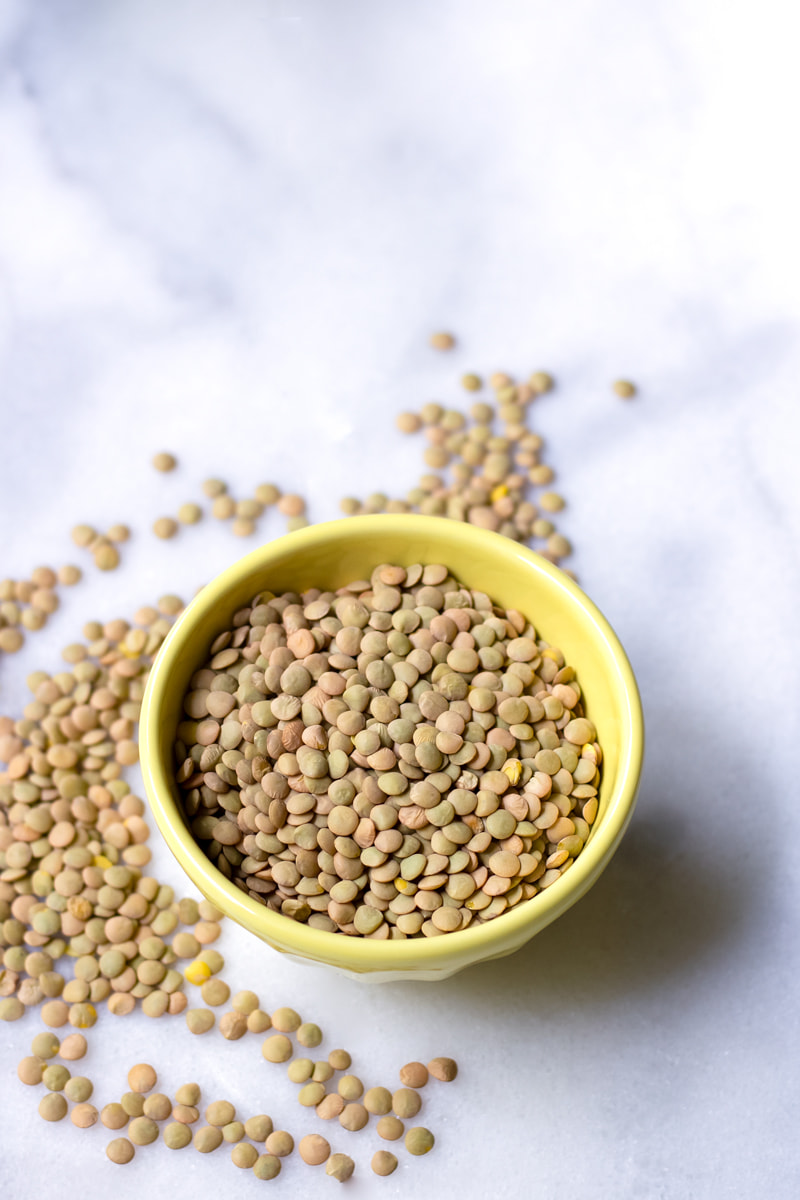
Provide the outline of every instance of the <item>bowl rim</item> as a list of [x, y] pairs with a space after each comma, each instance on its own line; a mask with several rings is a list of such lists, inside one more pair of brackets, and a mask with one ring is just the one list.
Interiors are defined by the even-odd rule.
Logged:
[[[390, 514], [351, 517], [308, 526], [263, 544], [220, 572], [185, 608], [166, 637], [150, 671], [140, 714], [140, 764], [151, 810], [168, 847], [191, 880], [215, 905], [255, 935], [301, 958], [359, 972], [446, 968], [457, 960], [479, 961], [490, 956], [501, 931], [506, 942], [519, 941], [525, 927], [543, 928], [573, 904], [592, 885], [612, 856], [630, 819], [635, 804], [644, 750], [644, 723], [639, 690], [626, 653], [608, 620], [577, 584], [542, 556], [502, 535], [449, 519], [411, 514]], [[270, 563], [307, 552], [336, 538], [354, 542], [364, 536], [390, 532], [424, 541], [425, 526], [438, 543], [446, 539], [474, 552], [475, 548], [518, 571], [520, 564], [540, 575], [574, 609], [581, 609], [608, 661], [614, 665], [626, 703], [618, 715], [627, 736], [621, 739], [620, 757], [610, 809], [568, 871], [543, 892], [503, 913], [500, 930], [497, 921], [482, 923], [443, 937], [378, 940], [319, 930], [267, 908], [236, 887], [206, 856], [182, 819], [177, 828], [169, 808], [179, 808], [173, 794], [174, 780], [158, 752], [169, 681], [175, 663], [191, 652], [195, 623], [212, 609], [224, 608], [226, 595], [251, 573], [268, 571]]]

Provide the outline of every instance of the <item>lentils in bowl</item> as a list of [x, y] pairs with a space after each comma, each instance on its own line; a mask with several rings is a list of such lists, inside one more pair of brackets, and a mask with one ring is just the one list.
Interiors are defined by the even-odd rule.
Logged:
[[256, 594], [213, 641], [206, 663], [192, 676], [176, 741], [177, 778], [191, 830], [217, 868], [259, 903], [318, 929], [378, 939], [435, 936], [489, 921], [554, 883], [583, 849], [597, 813], [602, 754], [593, 723], [583, 715], [580, 685], [560, 650], [545, 642], [522, 613], [495, 605], [487, 594], [466, 588], [440, 563], [378, 564], [369, 576], [334, 590]]
[[177, 623], [152, 673], [141, 722], [145, 781], [157, 822], [193, 879], [214, 903], [283, 951], [383, 977], [441, 977], [473, 961], [510, 952], [585, 892], [611, 855], [631, 812], [641, 757], [641, 720], [634, 678], [612, 631], [576, 586], [540, 557], [493, 534], [432, 517], [360, 517], [299, 531], [250, 555], [204, 590]]

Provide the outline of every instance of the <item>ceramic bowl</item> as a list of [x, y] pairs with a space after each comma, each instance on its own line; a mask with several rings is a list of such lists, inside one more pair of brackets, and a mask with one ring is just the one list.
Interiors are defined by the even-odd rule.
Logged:
[[[467, 966], [513, 953], [582, 897], [609, 863], [630, 819], [636, 799], [643, 753], [643, 721], [637, 685], [623, 648], [605, 618], [572, 579], [537, 554], [504, 537], [457, 521], [413, 515], [363, 516], [311, 526], [273, 541], [242, 558], [205, 587], [178, 618], [152, 668], [143, 704], [140, 731], [141, 763], [149, 802], [162, 836], [194, 884], [215, 906], [271, 947], [296, 959], [322, 963], [359, 977], [376, 981], [445, 978]], [[231, 883], [206, 856], [187, 826], [174, 776], [173, 743], [190, 677], [208, 658], [210, 642], [230, 624], [231, 616], [261, 590], [334, 589], [358, 578], [368, 578], [375, 565], [443, 562], [465, 586], [488, 593], [497, 604], [524, 612], [542, 638], [561, 649], [577, 673], [587, 714], [595, 724], [603, 754], [599, 810], [586, 846], [566, 872], [551, 886], [493, 920], [441, 936], [382, 941], [318, 930], [262, 906]]]

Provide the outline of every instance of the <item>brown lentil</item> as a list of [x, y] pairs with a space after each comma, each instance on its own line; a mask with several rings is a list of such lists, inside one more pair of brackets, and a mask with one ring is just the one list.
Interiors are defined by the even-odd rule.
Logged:
[[298, 1144], [298, 1150], [303, 1161], [310, 1165], [320, 1165], [330, 1157], [330, 1145], [326, 1139], [318, 1134], [310, 1134], [303, 1137]]
[[157, 471], [161, 472], [168, 472], [173, 470], [177, 464], [176, 458], [170, 452], [157, 452], [152, 459], [152, 464]]
[[107, 1157], [114, 1163], [122, 1165], [129, 1163], [133, 1158], [135, 1154], [135, 1148], [131, 1141], [124, 1137], [120, 1137], [111, 1141], [106, 1148]]
[[373, 1156], [371, 1162], [371, 1166], [374, 1173], [380, 1176], [387, 1176], [391, 1174], [396, 1170], [398, 1163], [397, 1157], [389, 1151], [379, 1150]]
[[440, 1081], [449, 1082], [455, 1079], [458, 1072], [458, 1068], [455, 1060], [447, 1057], [438, 1057], [431, 1060], [428, 1064], [428, 1068], [429, 1074]]
[[380, 1137], [386, 1140], [396, 1141], [403, 1136], [405, 1129], [403, 1122], [393, 1115], [386, 1115], [381, 1117], [377, 1123], [376, 1128]]

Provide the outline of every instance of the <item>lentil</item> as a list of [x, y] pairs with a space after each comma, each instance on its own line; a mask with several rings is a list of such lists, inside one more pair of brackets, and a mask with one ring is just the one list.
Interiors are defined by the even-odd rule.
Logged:
[[344, 1182], [349, 1179], [353, 1175], [355, 1168], [355, 1164], [352, 1158], [342, 1153], [336, 1153], [331, 1155], [326, 1164], [326, 1174], [336, 1179], [340, 1182]]
[[455, 1060], [445, 1057], [439, 1057], [431, 1060], [428, 1064], [428, 1072], [435, 1078], [441, 1081], [449, 1082], [455, 1079], [458, 1072], [458, 1068]]
[[396, 1141], [403, 1136], [405, 1128], [403, 1122], [393, 1115], [386, 1115], [381, 1117], [377, 1123], [376, 1129], [380, 1137], [386, 1140]]
[[429, 1077], [429, 1070], [424, 1064], [414, 1061], [406, 1064], [401, 1068], [399, 1074], [400, 1082], [406, 1087], [417, 1089], [425, 1086]]
[[330, 1146], [327, 1140], [319, 1134], [310, 1134], [303, 1137], [298, 1144], [298, 1150], [303, 1161], [310, 1165], [320, 1165], [330, 1157]]
[[273, 1155], [279, 1158], [285, 1157], [291, 1154], [294, 1148], [294, 1140], [291, 1134], [284, 1130], [278, 1130], [270, 1133], [265, 1140], [265, 1146], [268, 1154]]
[[162, 1136], [165, 1145], [170, 1149], [181, 1149], [187, 1146], [192, 1140], [192, 1135], [190, 1130], [187, 1125], [178, 1121], [174, 1121], [165, 1126]]
[[272, 1119], [267, 1115], [263, 1114], [259, 1114], [247, 1119], [244, 1123], [244, 1129], [246, 1136], [255, 1142], [264, 1143], [273, 1130], [273, 1124]]
[[60, 1092], [49, 1092], [42, 1099], [39, 1104], [38, 1109], [40, 1116], [45, 1120], [51, 1122], [59, 1121], [66, 1116], [68, 1109], [67, 1101]]
[[133, 1158], [135, 1154], [135, 1148], [131, 1141], [124, 1137], [120, 1137], [111, 1141], [106, 1148], [107, 1157], [114, 1163], [122, 1165], [130, 1162]]
[[380, 1176], [386, 1176], [390, 1175], [396, 1170], [398, 1163], [397, 1157], [389, 1151], [379, 1150], [373, 1156], [371, 1162], [371, 1166], [374, 1173]]
[[281, 1171], [281, 1163], [279, 1158], [271, 1154], [266, 1154], [258, 1157], [252, 1169], [257, 1178], [263, 1180], [270, 1180], [276, 1177]]
[[97, 1108], [93, 1105], [89, 1103], [82, 1102], [75, 1105], [70, 1113], [70, 1119], [75, 1126], [79, 1128], [90, 1128], [96, 1124], [99, 1116]]
[[258, 1151], [250, 1143], [242, 1142], [233, 1147], [231, 1154], [231, 1160], [235, 1166], [245, 1169], [249, 1169], [254, 1167], [259, 1158]]
[[212, 1126], [203, 1126], [195, 1132], [192, 1139], [195, 1149], [202, 1153], [210, 1153], [216, 1150], [222, 1144], [223, 1138], [222, 1133], [220, 1129]]
[[428, 1153], [433, 1147], [435, 1140], [433, 1134], [427, 1129], [423, 1127], [414, 1127], [406, 1133], [404, 1141], [407, 1149], [412, 1155], [419, 1156]]
[[157, 471], [162, 472], [168, 472], [173, 470], [177, 464], [176, 458], [171, 454], [167, 452], [160, 452], [155, 454], [152, 460], [152, 464]]

